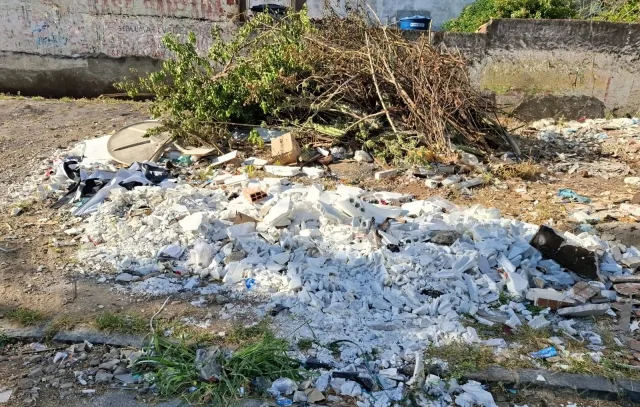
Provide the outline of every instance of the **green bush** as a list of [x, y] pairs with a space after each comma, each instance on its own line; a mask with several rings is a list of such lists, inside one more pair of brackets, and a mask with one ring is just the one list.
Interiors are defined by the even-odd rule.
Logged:
[[239, 29], [232, 38], [224, 38], [220, 29], [212, 28], [212, 44], [206, 56], [201, 56], [197, 52], [195, 35], [191, 32], [186, 39], [182, 40], [174, 35], [166, 35], [162, 41], [173, 56], [165, 61], [161, 70], [135, 80], [129, 80], [116, 84], [118, 88], [126, 91], [132, 96], [146, 92], [153, 93], [156, 98], [151, 107], [153, 118], [162, 118], [162, 125], [153, 132], [170, 131], [174, 138], [212, 143], [224, 142], [229, 135], [225, 127], [215, 124], [232, 122], [250, 124], [259, 124], [286, 107], [300, 76], [304, 77], [305, 67], [298, 56], [303, 48], [303, 35], [311, 30], [307, 13], [289, 13], [276, 23], [268, 13], [258, 14]]
[[474, 32], [481, 26], [486, 23], [492, 18], [497, 18], [496, 0], [478, 0], [464, 8], [460, 16], [454, 19], [448, 21], [443, 24], [442, 28], [447, 31], [460, 32]]
[[476, 2], [464, 8], [460, 17], [446, 22], [442, 27], [446, 30], [460, 32], [474, 32], [492, 18], [525, 18], [548, 19], [564, 19], [576, 17], [577, 11], [572, 0], [477, 0]]
[[640, 0], [606, 0], [608, 1], [595, 2], [596, 12], [593, 18], [600, 21], [635, 23], [640, 23]]
[[567, 19], [571, 18], [590, 19], [615, 22], [640, 22], [640, 0], [509, 0], [478, 0], [464, 8], [460, 16], [444, 23], [443, 29], [456, 32], [474, 32], [492, 18], [524, 18], [547, 19]]

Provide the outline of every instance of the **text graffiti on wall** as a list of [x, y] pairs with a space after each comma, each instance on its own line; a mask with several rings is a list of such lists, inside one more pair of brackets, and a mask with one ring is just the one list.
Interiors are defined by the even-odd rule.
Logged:
[[55, 35], [49, 35], [51, 36], [37, 37], [36, 36], [35, 43], [38, 46], [43, 46], [62, 45], [66, 45], [70, 41], [67, 37]]
[[[186, 17], [200, 19], [219, 20], [224, 17], [224, 12], [221, 0], [92, 0], [98, 14], [149, 15], [169, 17]], [[226, 0], [227, 5], [232, 5], [236, 4], [234, 0]]]

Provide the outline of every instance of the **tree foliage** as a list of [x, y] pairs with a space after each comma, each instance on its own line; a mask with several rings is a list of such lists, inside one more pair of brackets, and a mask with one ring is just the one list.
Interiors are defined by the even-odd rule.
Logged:
[[460, 16], [447, 22], [442, 26], [445, 30], [457, 32], [474, 32], [484, 24], [495, 18], [560, 19], [571, 19], [575, 18], [619, 22], [640, 22], [640, 0], [478, 0], [464, 8]]
[[[299, 78], [307, 76], [307, 68], [299, 56], [303, 48], [303, 35], [312, 29], [306, 13], [290, 13], [279, 20], [277, 30], [273, 29], [274, 19], [267, 13], [261, 13], [242, 26], [231, 38], [224, 38], [220, 29], [213, 27], [212, 32], [212, 44], [204, 57], [197, 53], [196, 38], [192, 31], [184, 40], [171, 34], [163, 37], [163, 43], [173, 56], [165, 61], [161, 70], [135, 80], [127, 80], [115, 86], [133, 95], [143, 92], [153, 93], [156, 98], [150, 109], [154, 118], [162, 118], [163, 125], [155, 131], [170, 131], [176, 139], [223, 140], [229, 135], [218, 126], [206, 124], [233, 122], [251, 124], [259, 124], [270, 116], [276, 115], [280, 109], [285, 108], [293, 87], [299, 82]], [[218, 134], [207, 134], [208, 130]]]

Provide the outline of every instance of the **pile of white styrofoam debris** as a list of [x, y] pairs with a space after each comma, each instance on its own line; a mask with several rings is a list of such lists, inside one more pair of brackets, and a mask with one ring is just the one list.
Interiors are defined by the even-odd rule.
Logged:
[[[616, 316], [607, 303], [581, 305], [594, 296], [605, 302], [617, 300], [606, 277], [631, 275], [629, 266], [640, 252], [632, 247], [613, 253], [608, 243], [591, 234], [563, 234], [568, 242], [597, 253], [602, 282], [591, 282], [584, 289], [592, 294], [584, 300], [571, 289], [579, 278], [529, 245], [539, 226], [501, 217], [498, 210], [479, 207], [461, 208], [443, 199], [413, 200], [409, 196], [387, 192], [371, 192], [343, 185], [326, 192], [321, 186], [296, 184], [285, 178], [250, 179], [245, 173], [239, 180], [221, 187], [213, 183], [198, 188], [179, 180], [169, 185], [142, 185], [129, 190], [114, 185], [79, 223], [66, 232], [80, 237], [84, 244], [78, 255], [80, 273], [99, 276], [99, 282], [116, 282], [118, 289], [135, 294], [162, 296], [186, 291], [202, 296], [191, 304], [198, 306], [209, 296], [222, 293], [234, 299], [250, 299], [261, 303], [252, 310], [257, 316], [273, 315], [280, 335], [294, 341], [303, 337], [313, 337], [325, 344], [341, 340], [339, 361], [324, 347], [314, 346], [312, 356], [342, 372], [370, 374], [374, 370], [383, 390], [367, 393], [351, 380], [323, 375], [311, 386], [321, 393], [330, 385], [336, 393], [356, 397], [360, 406], [382, 407], [402, 397], [404, 383], [420, 383], [442, 403], [493, 406], [491, 396], [473, 381], [459, 387], [455, 381], [447, 383], [419, 369], [424, 348], [460, 341], [503, 347], [504, 340], [482, 341], [474, 328], [464, 324], [472, 319], [484, 325], [505, 324], [513, 329], [526, 324], [536, 329], [552, 325], [572, 336], [578, 333], [570, 320], [564, 320], [548, 309], [534, 316], [523, 303], [528, 299], [576, 305], [573, 317], [588, 316], [590, 311]], [[235, 312], [247, 312], [247, 306], [228, 307], [216, 318], [225, 319]], [[51, 179], [66, 181], [48, 188], [61, 194], [67, 181], [59, 170]], [[417, 368], [411, 380], [398, 369], [413, 361]], [[375, 349], [378, 353], [376, 361], [364, 357]], [[503, 292], [511, 298], [505, 302]]]
[[[336, 362], [328, 350], [318, 347], [315, 352], [317, 359], [335, 364], [337, 369], [356, 369], [364, 363], [363, 352], [382, 350], [376, 362], [381, 369], [396, 369], [428, 346], [463, 340], [470, 344], [482, 342], [474, 328], [464, 326], [462, 318], [473, 318], [489, 326], [497, 311], [506, 317], [506, 325], [516, 328], [524, 323], [534, 327], [546, 327], [557, 317], [547, 311], [535, 317], [522, 305], [534, 278], [546, 286], [567, 291], [577, 278], [528, 244], [539, 227], [502, 217], [498, 210], [475, 207], [462, 209], [441, 198], [407, 202], [399, 206], [380, 205], [371, 202], [399, 202], [407, 199], [398, 194], [376, 192], [372, 194], [355, 187], [340, 186], [334, 191], [324, 191], [319, 185], [303, 186], [278, 178], [251, 180], [238, 188], [262, 189], [268, 197], [252, 204], [243, 194], [221, 189], [197, 188], [184, 184], [166, 190], [157, 186], [142, 186], [131, 190], [117, 189], [80, 225], [87, 243], [79, 255], [84, 272], [103, 274], [102, 280], [114, 278], [126, 290], [158, 296], [187, 290], [204, 295], [222, 292], [263, 301], [255, 313], [264, 315], [276, 308], [289, 310], [274, 317], [283, 337], [319, 337], [323, 343], [347, 339], [359, 345], [342, 345], [340, 362]], [[579, 235], [564, 234], [570, 241], [601, 253], [601, 272], [611, 276], [629, 273], [611, 257], [607, 243], [587, 233]], [[403, 391], [397, 374], [383, 382], [385, 389], [376, 400], [388, 398], [391, 391]], [[502, 290], [514, 299], [502, 307], [497, 305]], [[623, 257], [638, 256], [636, 248], [629, 248]], [[460, 400], [467, 402], [473, 395], [471, 389]], [[445, 388], [431, 383], [435, 390]], [[358, 396], [369, 401], [368, 394]], [[338, 380], [332, 386], [344, 384]]]

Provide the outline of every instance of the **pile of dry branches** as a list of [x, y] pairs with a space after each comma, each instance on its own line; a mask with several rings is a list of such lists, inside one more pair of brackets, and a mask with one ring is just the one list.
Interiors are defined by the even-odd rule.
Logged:
[[[365, 145], [378, 153], [397, 156], [422, 146], [432, 151], [442, 151], [449, 148], [451, 141], [484, 149], [503, 144], [504, 131], [497, 122], [493, 104], [472, 88], [467, 73], [467, 64], [460, 55], [440, 52], [429, 44], [428, 35], [421, 35], [411, 39], [398, 29], [369, 24], [360, 13], [341, 18], [331, 17], [318, 24], [312, 34], [305, 37], [307, 64], [312, 67], [312, 74], [305, 81], [304, 89], [313, 89], [305, 95], [309, 103], [312, 121], [331, 125], [342, 122], [346, 137], [356, 134]], [[392, 151], [395, 143], [397, 152]]]

